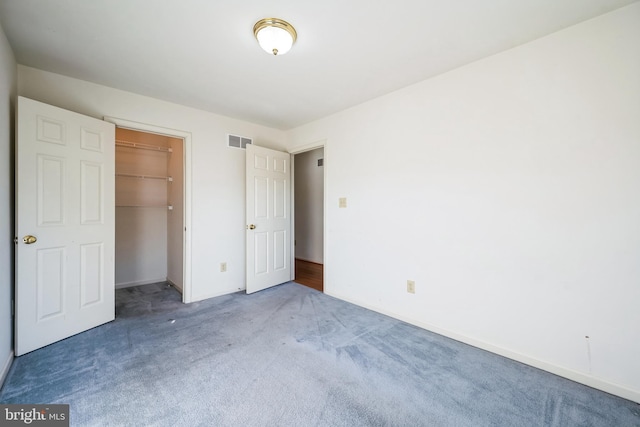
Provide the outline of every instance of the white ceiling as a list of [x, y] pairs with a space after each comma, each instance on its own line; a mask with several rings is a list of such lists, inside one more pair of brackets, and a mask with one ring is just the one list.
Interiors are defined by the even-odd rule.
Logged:
[[[20, 64], [29, 66], [281, 129], [289, 129], [349, 107], [634, 2], [635, 0], [345, 0], [228, 0], [0, 0], [0, 22]], [[291, 22], [298, 31], [298, 41], [286, 56], [270, 56], [260, 49], [252, 34], [253, 23], [264, 17], [277, 17]]]

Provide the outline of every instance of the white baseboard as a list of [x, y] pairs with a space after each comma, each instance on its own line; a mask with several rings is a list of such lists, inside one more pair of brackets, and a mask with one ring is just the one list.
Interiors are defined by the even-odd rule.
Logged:
[[14, 352], [12, 349], [3, 365], [2, 369], [0, 372], [0, 388], [1, 388], [12, 365], [14, 358]]
[[162, 278], [160, 278], [151, 280], [135, 281], [131, 282], [119, 283], [115, 284], [115, 288], [118, 289], [132, 287], [142, 285], [153, 284], [155, 283], [166, 282], [167, 280], [166, 276]]
[[320, 261], [305, 258], [301, 257], [295, 257], [295, 259], [299, 260], [316, 264], [323, 265], [323, 262], [318, 262]]
[[640, 403], [640, 391], [634, 390], [614, 383], [541, 360], [461, 334], [436, 326], [424, 323], [390, 311], [354, 300], [326, 290], [325, 287], [325, 294], [388, 316], [444, 336], [528, 365], [551, 373], [588, 386], [638, 403]]
[[229, 289], [218, 292], [211, 294], [203, 295], [199, 295], [195, 297], [190, 301], [185, 302], [189, 303], [206, 300], [207, 299], [221, 296], [239, 292], [244, 291], [247, 289], [245, 288], [232, 288], [234, 289]]

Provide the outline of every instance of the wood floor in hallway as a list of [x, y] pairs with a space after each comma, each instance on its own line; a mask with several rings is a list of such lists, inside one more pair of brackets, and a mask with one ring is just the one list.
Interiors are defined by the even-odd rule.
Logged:
[[314, 263], [295, 258], [295, 282], [323, 292], [323, 283], [324, 277], [322, 264]]

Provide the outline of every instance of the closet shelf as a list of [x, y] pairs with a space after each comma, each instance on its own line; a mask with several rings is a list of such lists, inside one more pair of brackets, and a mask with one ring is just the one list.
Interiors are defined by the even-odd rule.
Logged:
[[169, 210], [173, 210], [173, 205], [116, 205], [116, 207], [121, 207], [140, 208], [165, 208]]
[[121, 147], [149, 150], [153, 151], [157, 151], [171, 153], [172, 149], [168, 147], [156, 146], [147, 144], [115, 139], [115, 145]]
[[169, 176], [160, 176], [148, 175], [132, 174], [120, 173], [116, 173], [115, 176], [120, 177], [124, 177], [140, 179], [154, 179], [165, 180], [169, 182], [173, 182], [173, 178]]

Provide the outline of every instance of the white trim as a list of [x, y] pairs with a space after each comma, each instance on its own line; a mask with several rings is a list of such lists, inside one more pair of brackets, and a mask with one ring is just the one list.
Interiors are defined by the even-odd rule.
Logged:
[[322, 148], [326, 146], [326, 139], [324, 139], [315, 142], [300, 146], [296, 146], [293, 150], [288, 150], [289, 153], [293, 155], [298, 154], [299, 154], [319, 148]]
[[291, 281], [295, 280], [296, 271], [295, 258], [295, 243], [296, 239], [295, 232], [295, 155], [290, 152], [290, 164], [291, 168], [290, 173], [290, 233], [291, 237], [290, 246], [290, 260], [291, 270], [290, 279]]
[[144, 285], [159, 283], [167, 282], [169, 281], [165, 278], [158, 278], [160, 279], [155, 279], [139, 281], [135, 281], [122, 283], [117, 283], [115, 286], [116, 289], [120, 289]]
[[217, 292], [210, 294], [202, 295], [195, 297], [194, 301], [193, 302], [206, 300], [208, 299], [222, 296], [240, 292], [246, 292], [246, 287], [241, 287], [243, 288], [235, 288], [232, 290], [227, 289], [227, 290]]
[[189, 132], [148, 124], [113, 117], [105, 116], [104, 120], [114, 124], [119, 127], [134, 130], [144, 131], [184, 139], [184, 177], [185, 181], [184, 188], [184, 228], [185, 226], [183, 257], [183, 286], [182, 299], [184, 303], [188, 303], [192, 302], [191, 269], [191, 227], [192, 185], [191, 181], [192, 177], [192, 164], [191, 160], [192, 146], [192, 134]]
[[301, 257], [295, 257], [295, 259], [300, 260], [306, 262], [312, 263], [314, 264], [323, 265], [323, 262], [320, 262], [305, 258]]
[[327, 286], [327, 264], [329, 264], [327, 254], [327, 229], [328, 231], [327, 222], [328, 190], [327, 179], [328, 175], [327, 168], [330, 162], [327, 162], [328, 154], [327, 140], [323, 140], [323, 188], [323, 285], [323, 292], [326, 292]]
[[357, 301], [329, 291], [325, 290], [326, 294], [345, 301], [391, 317], [444, 336], [496, 354], [554, 374], [576, 382], [635, 402], [640, 404], [640, 392], [628, 388], [624, 386], [613, 383], [542, 360], [537, 359], [523, 354], [460, 334], [440, 327], [415, 320], [384, 309]]
[[14, 357], [14, 352], [15, 351], [11, 350], [3, 366], [2, 371], [0, 371], [0, 387], [1, 389], [4, 384], [4, 382], [6, 378], [13, 363]]

